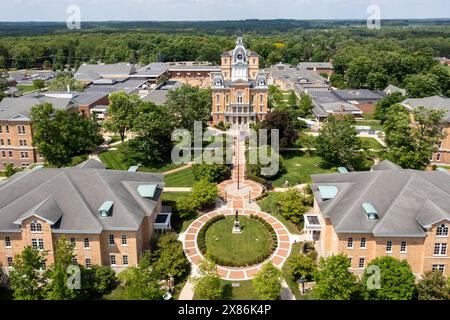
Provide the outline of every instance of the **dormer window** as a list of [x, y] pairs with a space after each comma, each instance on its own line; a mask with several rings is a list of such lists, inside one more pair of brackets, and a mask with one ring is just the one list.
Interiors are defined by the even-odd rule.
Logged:
[[319, 186], [318, 188], [320, 195], [321, 199], [324, 201], [332, 199], [336, 196], [338, 191], [337, 187], [333, 186]]
[[438, 227], [437, 226], [436, 232], [436, 236], [441, 237], [447, 237], [448, 235], [448, 227], [444, 224], [443, 224]]
[[138, 192], [141, 197], [146, 198], [152, 199], [155, 197], [157, 186], [157, 184], [151, 184], [147, 185], [139, 185], [137, 189]]
[[34, 221], [30, 223], [30, 231], [33, 232], [42, 232], [42, 224], [36, 221]]
[[113, 201], [105, 201], [101, 206], [99, 209], [99, 213], [101, 217], [108, 217], [112, 216], [112, 213]]
[[367, 202], [365, 203], [363, 203], [362, 206], [369, 220], [377, 220], [378, 218], [378, 214], [376, 210], [372, 204]]

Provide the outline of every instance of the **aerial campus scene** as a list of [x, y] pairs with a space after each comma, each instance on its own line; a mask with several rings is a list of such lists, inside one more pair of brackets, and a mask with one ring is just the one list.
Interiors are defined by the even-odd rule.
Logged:
[[212, 310], [190, 309], [189, 304], [207, 300], [232, 301], [266, 301], [265, 309], [241, 311], [266, 315], [273, 299], [300, 306], [310, 300], [410, 300], [450, 300], [450, 7], [446, 0], [291, 0], [281, 1], [255, 0], [87, 1], [25, 0], [0, 3], [0, 304], [22, 300], [115, 300], [142, 300], [168, 302], [185, 301], [178, 314], [195, 314], [213, 318]]

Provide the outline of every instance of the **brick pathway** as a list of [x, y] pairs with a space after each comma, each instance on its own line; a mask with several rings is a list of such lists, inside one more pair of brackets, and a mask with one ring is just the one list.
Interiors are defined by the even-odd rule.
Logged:
[[[272, 225], [277, 235], [278, 241], [278, 246], [275, 251], [265, 262], [271, 261], [276, 266], [280, 268], [282, 267], [290, 253], [292, 245], [291, 242], [291, 237], [286, 227], [278, 220], [274, 217], [264, 212], [248, 209], [239, 210], [240, 215], [248, 216], [252, 214], [259, 216]], [[183, 249], [190, 262], [197, 267], [204, 258], [197, 246], [197, 234], [205, 223], [211, 218], [220, 214], [229, 215], [233, 215], [235, 214], [233, 209], [220, 209], [204, 215], [195, 220], [188, 228], [184, 234]], [[240, 268], [217, 266], [217, 270], [220, 277], [226, 280], [239, 281], [248, 280], [254, 277], [256, 273], [260, 270], [261, 264]]]

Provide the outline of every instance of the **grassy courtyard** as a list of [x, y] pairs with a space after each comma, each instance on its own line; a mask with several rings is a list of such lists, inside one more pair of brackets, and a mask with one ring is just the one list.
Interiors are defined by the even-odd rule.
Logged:
[[166, 175], [164, 177], [165, 186], [168, 187], [192, 187], [194, 182], [193, 170], [191, 166], [188, 168], [184, 169], [174, 173]]
[[230, 216], [215, 223], [207, 230], [205, 239], [207, 250], [211, 255], [233, 263], [239, 265], [244, 265], [249, 261], [253, 261], [260, 256], [268, 253], [271, 245], [271, 235], [261, 223], [255, 220], [243, 216], [239, 217], [242, 230], [242, 234], [233, 234], [232, 231], [234, 224], [234, 216]]
[[[223, 280], [221, 280], [221, 283], [223, 291], [223, 295], [222, 300], [260, 300], [259, 295], [254, 291], [253, 284], [251, 280], [244, 281], [234, 282]], [[195, 295], [194, 296], [194, 300], [200, 300]]]
[[322, 158], [312, 155], [308, 155], [301, 151], [286, 151], [281, 153], [283, 158], [282, 162], [285, 172], [276, 177], [273, 181], [273, 187], [282, 187], [286, 180], [287, 180], [292, 187], [298, 184], [309, 183], [311, 182], [311, 174], [331, 173], [333, 171], [321, 167]]

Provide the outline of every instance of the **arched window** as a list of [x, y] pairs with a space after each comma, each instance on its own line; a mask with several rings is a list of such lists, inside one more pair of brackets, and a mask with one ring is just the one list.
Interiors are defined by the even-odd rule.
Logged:
[[219, 104], [220, 102], [220, 96], [218, 93], [216, 96], [216, 103]]
[[35, 221], [31, 222], [30, 226], [30, 230], [33, 232], [42, 232], [42, 227], [41, 223], [37, 222], [38, 221]]
[[448, 227], [444, 224], [443, 224], [439, 226], [436, 231], [436, 236], [445, 237], [449, 236], [448, 235]]
[[242, 92], [238, 92], [236, 95], [236, 101], [238, 104], [242, 104], [243, 102], [243, 96]]

